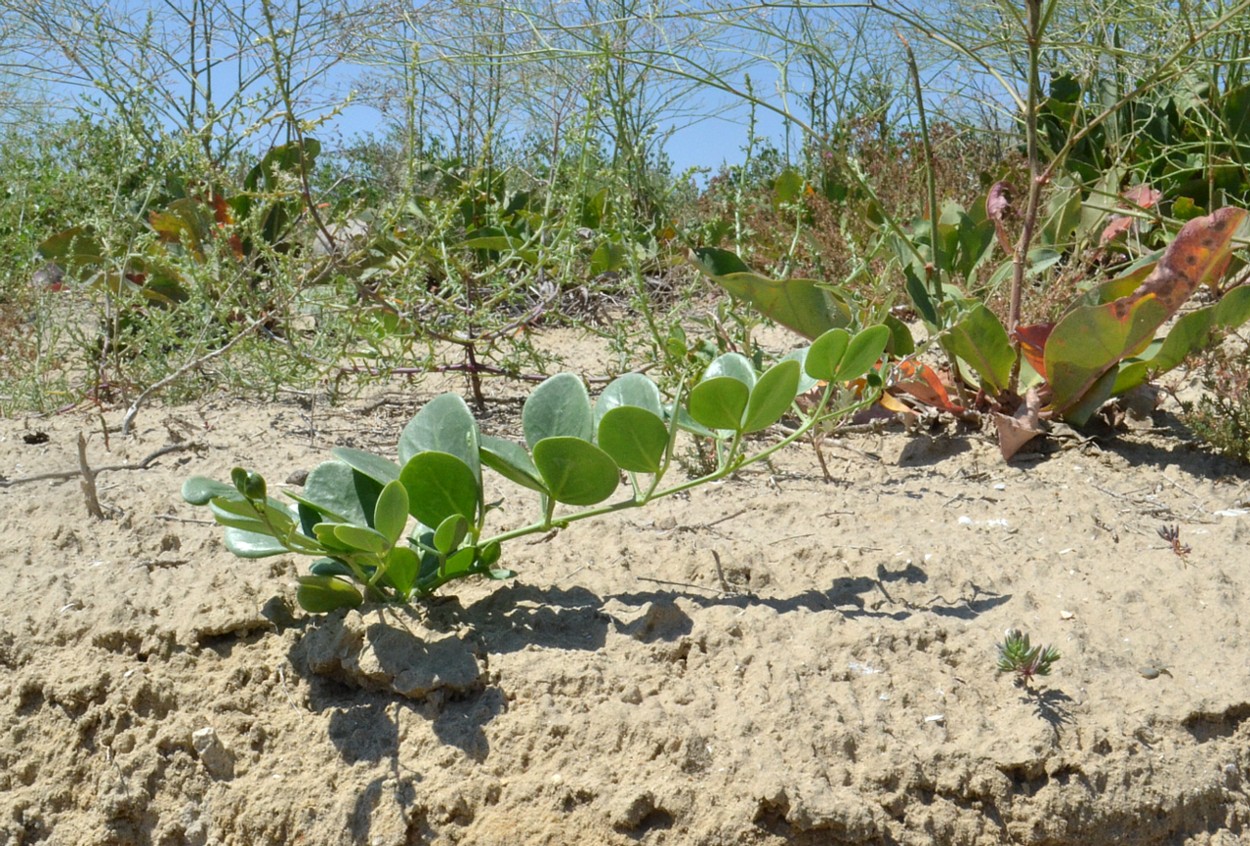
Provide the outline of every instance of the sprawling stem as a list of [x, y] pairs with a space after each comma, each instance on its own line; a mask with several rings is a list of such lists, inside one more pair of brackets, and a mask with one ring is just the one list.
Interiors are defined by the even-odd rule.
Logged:
[[[574, 522], [646, 505], [653, 501], [677, 494], [727, 477], [747, 466], [764, 460], [805, 435], [814, 427], [826, 419], [825, 409], [837, 388], [830, 384], [825, 390], [817, 407], [798, 428], [776, 443], [752, 455], [737, 457], [737, 446], [732, 447], [726, 457], [712, 473], [661, 489], [655, 489], [668, 465], [661, 468], [652, 487], [643, 498], [634, 497], [555, 518], [549, 510], [540, 521], [496, 535], [482, 544], [501, 543], [528, 535], [565, 527]], [[858, 402], [837, 412], [840, 417], [870, 405], [877, 400], [877, 392], [873, 391], [865, 394]], [[735, 444], [740, 443], [740, 437], [736, 437]]]

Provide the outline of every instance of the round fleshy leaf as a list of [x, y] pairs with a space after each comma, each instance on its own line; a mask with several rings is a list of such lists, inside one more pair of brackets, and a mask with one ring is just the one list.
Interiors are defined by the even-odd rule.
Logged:
[[805, 359], [804, 367], [807, 375], [818, 381], [832, 381], [845, 355], [851, 336], [844, 328], [834, 328], [824, 333], [814, 341]]
[[627, 373], [612, 381], [601, 393], [595, 405], [594, 430], [599, 431], [602, 418], [611, 410], [623, 406], [631, 406], [645, 409], [663, 420], [662, 400], [658, 387], [649, 378], [639, 373]]
[[662, 465], [669, 440], [669, 432], [661, 418], [651, 411], [632, 405], [620, 405], [607, 411], [600, 420], [598, 428], [598, 444], [622, 469], [632, 472], [656, 473]]
[[322, 463], [312, 470], [306, 479], [302, 494], [289, 494], [291, 498], [316, 510], [328, 521], [366, 525], [370, 525], [382, 485], [373, 479], [354, 470], [344, 462], [335, 460]]
[[400, 480], [408, 492], [410, 513], [425, 525], [437, 527], [449, 516], [459, 514], [472, 523], [476, 516], [480, 490], [478, 478], [468, 466], [456, 456], [440, 452], [421, 452], [411, 458], [402, 468]]
[[456, 457], [469, 467], [476, 479], [480, 479], [480, 436], [476, 422], [462, 398], [455, 394], [446, 393], [436, 397], [425, 405], [403, 430], [398, 447], [400, 465], [406, 465], [416, 455], [422, 452], [442, 452]]
[[749, 389], [754, 387], [756, 380], [756, 373], [751, 361], [739, 353], [727, 353], [718, 357], [711, 362], [703, 374], [702, 381], [724, 376], [731, 377], [744, 383]]
[[344, 608], [354, 608], [363, 604], [363, 596], [356, 587], [333, 576], [314, 576], [299, 577], [296, 595], [297, 601], [302, 608], [310, 613], [325, 613]]
[[462, 576], [471, 572], [476, 562], [476, 549], [468, 547], [456, 552], [448, 557], [442, 569], [443, 578], [453, 578]]
[[600, 448], [586, 440], [574, 437], [554, 437], [541, 440], [534, 447], [534, 461], [545, 482], [551, 497], [558, 502], [578, 506], [592, 505], [607, 499], [616, 489], [620, 482], [619, 469], [610, 456]]
[[442, 521], [435, 531], [433, 541], [434, 548], [444, 555], [449, 554], [458, 548], [468, 533], [469, 525], [468, 521], [460, 514], [453, 514]]
[[689, 414], [696, 422], [711, 429], [738, 431], [741, 426], [743, 417], [749, 401], [750, 388], [746, 383], [732, 376], [719, 376], [699, 382], [691, 391], [688, 403]]
[[780, 361], [763, 373], [750, 393], [750, 398], [742, 428], [745, 433], [760, 431], [777, 422], [790, 407], [794, 401], [800, 381], [801, 368], [797, 360]]
[[593, 417], [589, 397], [582, 381], [571, 373], [562, 373], [551, 377], [539, 385], [526, 400], [522, 412], [522, 424], [526, 443], [532, 449], [541, 440], [554, 437], [573, 437], [589, 441], [593, 434]]

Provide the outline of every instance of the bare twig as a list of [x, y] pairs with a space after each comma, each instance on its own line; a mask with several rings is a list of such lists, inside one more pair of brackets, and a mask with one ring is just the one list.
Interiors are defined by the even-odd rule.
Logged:
[[105, 517], [100, 505], [95, 482], [96, 472], [91, 469], [87, 461], [86, 452], [86, 437], [80, 432], [78, 436], [77, 444], [79, 463], [79, 473], [81, 477], [81, 487], [83, 491], [88, 514], [102, 521]]
[[80, 469], [47, 473], [11, 480], [0, 480], [0, 488], [11, 487], [21, 484], [43, 481], [63, 481], [82, 475], [85, 468], [91, 473], [93, 479], [101, 473], [122, 470], [144, 470], [153, 462], [164, 455], [198, 447], [194, 443], [170, 444], [155, 451], [137, 463], [111, 465], [92, 470], [87, 467], [84, 456], [85, 442], [80, 434], [79, 454], [80, 458]]

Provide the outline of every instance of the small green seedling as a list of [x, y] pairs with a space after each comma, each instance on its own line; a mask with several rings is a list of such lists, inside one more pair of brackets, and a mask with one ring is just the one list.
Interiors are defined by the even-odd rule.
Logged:
[[1057, 649], [1049, 646], [1031, 646], [1029, 636], [1016, 629], [1008, 629], [1004, 641], [997, 645], [998, 653], [998, 671], [1016, 674], [1017, 681], [1026, 685], [1035, 677], [1049, 675], [1053, 663], [1061, 657]]
[[[374, 602], [404, 602], [430, 595], [451, 580], [476, 576], [503, 579], [514, 575], [498, 565], [503, 543], [525, 535], [557, 531], [576, 521], [634, 507], [721, 479], [776, 452], [831, 417], [850, 414], [877, 401], [883, 381], [876, 369], [890, 336], [886, 326], [872, 326], [854, 335], [839, 327], [759, 374], [747, 358], [733, 352], [713, 360], [699, 381], [676, 402], [665, 405], [658, 387], [642, 374], [627, 374], [610, 383], [593, 406], [582, 381], [568, 372], [551, 377], [533, 390], [521, 410], [524, 444], [482, 434], [464, 401], [456, 394], [442, 394], [425, 405], [399, 435], [396, 460], [355, 449], [335, 448], [332, 458], [311, 471], [293, 506], [270, 497], [261, 475], [235, 467], [229, 484], [198, 476], [186, 479], [181, 494], [191, 504], [208, 506], [225, 531], [226, 549], [245, 559], [290, 553], [315, 557], [310, 574], [298, 578], [297, 601], [307, 611], [317, 613]], [[482, 469], [489, 469], [537, 498], [537, 520], [515, 529], [487, 537], [486, 519], [501, 503], [486, 500]], [[679, 429], [716, 441], [717, 466], [705, 475], [664, 487]], [[778, 442], [749, 453], [747, 436], [766, 430], [792, 409], [802, 419], [798, 428]], [[795, 407], [795, 399], [820, 382], [826, 382], [817, 408], [806, 415]], [[831, 403], [843, 383], [858, 380], [866, 384], [851, 403]], [[610, 503], [625, 479], [630, 493]]]

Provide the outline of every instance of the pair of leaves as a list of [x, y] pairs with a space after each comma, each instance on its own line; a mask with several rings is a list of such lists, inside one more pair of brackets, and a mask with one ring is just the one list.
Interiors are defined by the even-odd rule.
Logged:
[[589, 397], [581, 379], [564, 372], [542, 382], [527, 399], [522, 411], [522, 428], [529, 451], [512, 441], [484, 436], [481, 443], [481, 460], [509, 480], [540, 493], [558, 502], [577, 506], [597, 504], [611, 495], [620, 483], [619, 471], [614, 459], [593, 442], [594, 416]]
[[891, 331], [886, 325], [875, 325], [853, 335], [844, 328], [833, 328], [820, 335], [809, 348], [786, 357], [758, 376], [749, 360], [737, 353], [729, 353], [716, 358], [707, 369], [702, 379], [691, 391], [688, 405], [690, 418], [705, 429], [700, 434], [711, 434], [710, 429], [745, 434], [760, 431], [777, 422], [790, 407], [796, 395], [811, 388], [816, 382], [847, 383], [869, 374], [891, 341]]

